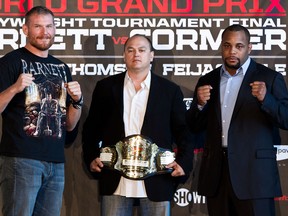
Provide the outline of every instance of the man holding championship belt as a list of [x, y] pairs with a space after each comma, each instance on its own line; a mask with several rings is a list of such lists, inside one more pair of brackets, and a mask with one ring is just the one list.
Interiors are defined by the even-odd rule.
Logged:
[[[139, 200], [139, 214], [147, 216], [170, 216], [170, 204], [179, 180], [188, 176], [193, 166], [193, 154], [194, 146], [192, 136], [186, 126], [185, 117], [186, 108], [183, 99], [183, 95], [179, 86], [153, 73], [150, 66], [154, 56], [153, 48], [150, 39], [142, 35], [134, 35], [125, 42], [123, 55], [127, 70], [126, 72], [106, 78], [98, 82], [93, 93], [89, 114], [83, 126], [83, 155], [86, 166], [95, 178], [99, 180], [99, 190], [101, 197], [101, 215], [117, 216], [122, 215], [132, 216], [134, 202]], [[174, 143], [177, 148], [177, 154], [173, 153]]]

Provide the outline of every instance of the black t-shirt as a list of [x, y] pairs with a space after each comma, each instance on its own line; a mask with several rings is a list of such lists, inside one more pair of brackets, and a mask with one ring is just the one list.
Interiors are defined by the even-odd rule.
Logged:
[[21, 73], [32, 73], [34, 78], [33, 84], [25, 88], [25, 90], [15, 95], [6, 108], [2, 113], [2, 137], [0, 147], [0, 154], [2, 155], [27, 158], [52, 162], [64, 162], [64, 150], [66, 131], [66, 107], [69, 100], [64, 83], [68, 82], [72, 80], [70, 70], [66, 64], [50, 55], [46, 58], [42, 58], [33, 54], [24, 48], [20, 48], [3, 56], [0, 61], [0, 90], [1, 92], [16, 82]]

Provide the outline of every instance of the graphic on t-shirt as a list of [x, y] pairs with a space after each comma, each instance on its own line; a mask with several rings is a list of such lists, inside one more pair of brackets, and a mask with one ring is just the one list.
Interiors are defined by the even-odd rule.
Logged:
[[25, 121], [24, 130], [28, 136], [41, 137], [50, 137], [61, 138], [65, 127], [66, 107], [66, 89], [63, 81], [59, 79], [51, 80], [46, 80], [45, 82], [37, 84], [34, 83], [26, 88], [26, 100]]

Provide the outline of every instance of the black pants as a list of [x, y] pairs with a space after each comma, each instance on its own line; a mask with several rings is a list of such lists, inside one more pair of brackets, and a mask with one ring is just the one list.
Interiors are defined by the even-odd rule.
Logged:
[[209, 216], [275, 216], [275, 207], [274, 198], [264, 199], [243, 200], [239, 200], [236, 196], [234, 192], [231, 184], [228, 165], [227, 152], [224, 148], [223, 151], [223, 156], [222, 177], [220, 184], [219, 189], [215, 197], [207, 197], [207, 203]]

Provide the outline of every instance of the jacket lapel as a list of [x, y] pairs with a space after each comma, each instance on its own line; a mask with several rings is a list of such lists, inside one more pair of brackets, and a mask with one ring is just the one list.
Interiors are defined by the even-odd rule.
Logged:
[[[213, 108], [217, 117], [217, 119], [221, 126], [221, 114], [220, 91], [221, 74], [221, 67], [219, 67], [215, 74], [216, 75], [212, 77], [211, 83], [208, 83], [212, 86], [213, 90], [212, 88], [211, 92], [211, 98], [215, 98], [215, 100], [213, 104], [215, 104], [216, 108], [215, 109]], [[216, 94], [214, 95], [212, 95], [212, 94]]]
[[145, 131], [145, 129], [148, 125], [149, 119], [153, 112], [154, 106], [158, 106], [157, 105], [160, 101], [160, 97], [161, 91], [159, 88], [159, 84], [157, 76], [152, 72], [151, 73], [151, 82], [149, 94], [147, 104], [146, 110], [142, 127], [141, 131]]
[[256, 63], [251, 59], [250, 65], [249, 66], [247, 70], [241, 85], [239, 91], [237, 99], [235, 105], [232, 117], [232, 120], [234, 117], [238, 112], [243, 104], [247, 101], [248, 97], [246, 97], [253, 94], [251, 94], [251, 90], [250, 83], [253, 83], [251, 82], [255, 81], [255, 75], [257, 72], [256, 67]]
[[[119, 118], [123, 121], [124, 104], [123, 103], [123, 94], [124, 80], [126, 72], [118, 76], [118, 78], [112, 87], [112, 91], [114, 100], [115, 100], [115, 109], [119, 110]], [[123, 125], [123, 131], [124, 129], [124, 123]]]

